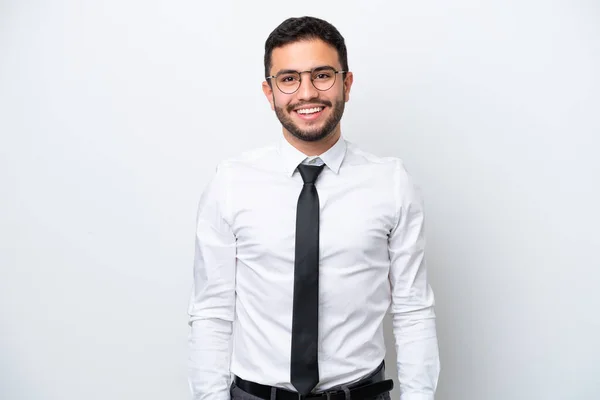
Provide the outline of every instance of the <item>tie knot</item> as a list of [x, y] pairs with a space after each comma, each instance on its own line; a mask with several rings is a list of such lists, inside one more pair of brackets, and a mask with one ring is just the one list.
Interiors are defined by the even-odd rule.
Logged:
[[299, 164], [297, 168], [305, 184], [314, 184], [325, 165], [316, 166], [312, 166], [303, 164]]

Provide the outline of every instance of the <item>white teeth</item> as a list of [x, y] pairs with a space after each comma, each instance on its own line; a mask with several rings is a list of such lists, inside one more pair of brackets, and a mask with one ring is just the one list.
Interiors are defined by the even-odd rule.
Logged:
[[314, 108], [297, 110], [298, 113], [301, 114], [310, 114], [318, 112], [322, 110], [324, 108], [322, 107], [316, 107]]

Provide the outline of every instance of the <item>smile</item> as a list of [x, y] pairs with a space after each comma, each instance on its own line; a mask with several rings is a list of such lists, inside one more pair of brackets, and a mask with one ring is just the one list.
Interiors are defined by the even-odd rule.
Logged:
[[324, 107], [315, 107], [313, 108], [296, 110], [297, 113], [302, 114], [312, 114], [317, 113], [323, 110]]
[[301, 120], [310, 121], [319, 118], [325, 108], [324, 106], [319, 106], [315, 107], [299, 109], [295, 110], [295, 112]]

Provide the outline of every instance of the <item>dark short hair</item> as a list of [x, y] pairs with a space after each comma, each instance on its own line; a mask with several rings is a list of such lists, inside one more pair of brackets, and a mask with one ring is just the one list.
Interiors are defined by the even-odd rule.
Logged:
[[292, 43], [304, 40], [319, 39], [329, 44], [337, 50], [340, 63], [344, 71], [348, 71], [347, 51], [344, 38], [340, 33], [333, 25], [326, 21], [315, 17], [303, 16], [305, 17], [291, 18], [284, 21], [272, 31], [265, 43], [265, 53], [264, 57], [265, 77], [270, 75], [270, 70], [272, 66], [272, 53], [274, 49]]

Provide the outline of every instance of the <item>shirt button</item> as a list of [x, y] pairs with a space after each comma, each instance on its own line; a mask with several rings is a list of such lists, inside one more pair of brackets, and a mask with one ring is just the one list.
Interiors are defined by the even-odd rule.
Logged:
[[315, 164], [316, 160], [317, 159], [312, 159], [310, 160], [309, 161], [310, 164]]

